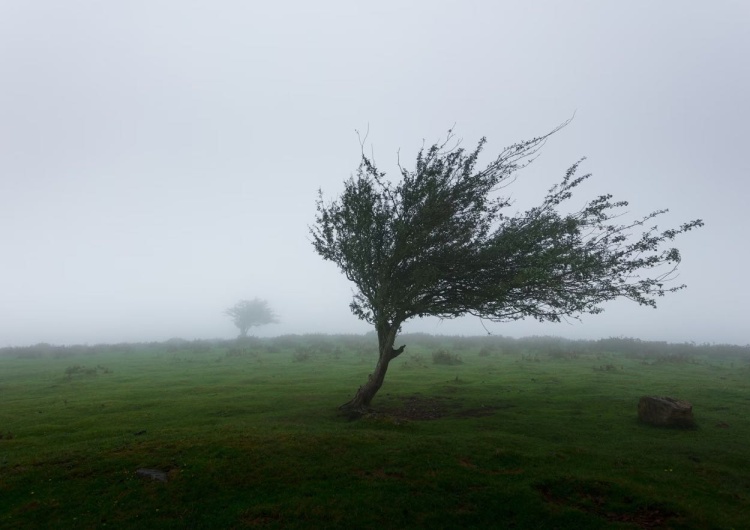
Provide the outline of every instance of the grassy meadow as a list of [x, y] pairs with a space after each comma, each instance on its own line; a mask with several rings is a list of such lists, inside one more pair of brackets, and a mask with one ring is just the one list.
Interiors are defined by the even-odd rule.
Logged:
[[[407, 350], [392, 363], [384, 386], [373, 404], [377, 412], [354, 422], [336, 415], [336, 407], [350, 398], [374, 366], [376, 345], [373, 337], [312, 335], [228, 342], [206, 341], [76, 347], [39, 346], [0, 349], [0, 528], [172, 528], [177, 529], [256, 528], [748, 528], [750, 516], [750, 347], [675, 345], [621, 339], [579, 343], [548, 338], [525, 339], [401, 336]], [[669, 395], [692, 402], [698, 429], [659, 429], [638, 423], [636, 409], [640, 395]], [[165, 482], [136, 474], [142, 468], [164, 471]]]

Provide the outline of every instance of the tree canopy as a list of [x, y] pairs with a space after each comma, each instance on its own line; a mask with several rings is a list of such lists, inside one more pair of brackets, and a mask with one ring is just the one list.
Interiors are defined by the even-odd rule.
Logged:
[[224, 312], [231, 317], [234, 323], [239, 329], [241, 337], [246, 337], [249, 329], [252, 327], [278, 322], [278, 318], [271, 309], [267, 301], [255, 297], [253, 300], [241, 300]]
[[[379, 369], [398, 354], [392, 344], [402, 323], [414, 317], [432, 316], [452, 318], [468, 314], [498, 322], [530, 317], [542, 321], [558, 321], [564, 317], [601, 312], [603, 302], [623, 297], [642, 305], [655, 307], [657, 298], [680, 289], [685, 285], [668, 285], [681, 258], [678, 249], [667, 245], [679, 235], [703, 224], [701, 220], [688, 221], [677, 228], [661, 230], [650, 222], [668, 210], [659, 210], [631, 222], [619, 223], [626, 201], [613, 201], [611, 194], [596, 197], [577, 210], [566, 213], [564, 206], [590, 174], [577, 175], [581, 160], [569, 167], [560, 183], [550, 189], [537, 207], [510, 215], [511, 200], [501, 192], [516, 179], [516, 172], [529, 164], [549, 137], [568, 122], [545, 135], [507, 147], [482, 170], [476, 166], [487, 140], [483, 137], [472, 152], [457, 145], [450, 130], [447, 140], [419, 150], [412, 171], [399, 165], [400, 179], [392, 183], [363, 152], [356, 174], [344, 183], [344, 192], [335, 200], [327, 203], [319, 191], [315, 223], [311, 230], [314, 248], [324, 259], [334, 262], [357, 288], [350, 306], [354, 314], [375, 326], [380, 344], [379, 364], [369, 383], [360, 389], [359, 396], [373, 380], [381, 379]], [[367, 406], [380, 385], [374, 380], [375, 392], [348, 405], [360, 409]]]

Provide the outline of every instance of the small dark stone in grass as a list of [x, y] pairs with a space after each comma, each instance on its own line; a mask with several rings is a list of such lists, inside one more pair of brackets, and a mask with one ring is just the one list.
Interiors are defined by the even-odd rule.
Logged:
[[146, 434], [147, 431], [145, 430], [141, 430], [134, 433], [135, 436], [138, 436]]
[[136, 475], [141, 476], [139, 477], [149, 478], [163, 482], [167, 482], [167, 473], [161, 470], [144, 468], [139, 468], [141, 469], [136, 470]]

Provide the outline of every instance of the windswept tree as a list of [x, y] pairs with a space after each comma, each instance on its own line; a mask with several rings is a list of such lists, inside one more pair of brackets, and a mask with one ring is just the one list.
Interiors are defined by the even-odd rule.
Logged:
[[400, 166], [400, 180], [392, 183], [363, 152], [357, 173], [346, 181], [340, 198], [326, 203], [319, 191], [315, 223], [310, 229], [315, 249], [324, 259], [334, 262], [357, 288], [350, 306], [355, 315], [375, 326], [380, 352], [374, 371], [342, 410], [354, 414], [366, 411], [382, 385], [389, 363], [405, 349], [392, 347], [403, 323], [415, 317], [434, 316], [447, 319], [469, 314], [498, 323], [531, 317], [539, 321], [558, 321], [563, 318], [601, 312], [603, 302], [623, 297], [642, 305], [656, 307], [656, 298], [681, 289], [685, 285], [667, 286], [681, 258], [678, 250], [667, 245], [679, 235], [703, 224], [701, 220], [690, 221], [677, 228], [660, 231], [651, 221], [668, 210], [659, 210], [631, 222], [620, 222], [625, 201], [613, 202], [611, 195], [595, 197], [578, 210], [565, 210], [575, 190], [589, 175], [577, 175], [580, 161], [568, 169], [560, 183], [551, 188], [538, 206], [514, 215], [505, 214], [512, 203], [501, 191], [516, 178], [516, 172], [530, 163], [549, 136], [565, 126], [567, 122], [545, 135], [507, 147], [482, 170], [475, 167], [486, 140], [469, 152], [455, 144], [450, 130], [447, 140], [419, 150], [413, 171]]
[[240, 332], [240, 337], [246, 337], [250, 328], [253, 327], [278, 322], [278, 318], [271, 309], [267, 301], [255, 297], [253, 300], [241, 300], [225, 311], [226, 315], [230, 316]]

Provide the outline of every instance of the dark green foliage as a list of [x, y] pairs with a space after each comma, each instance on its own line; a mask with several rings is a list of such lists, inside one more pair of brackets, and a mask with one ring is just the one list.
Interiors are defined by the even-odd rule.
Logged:
[[[599, 312], [603, 302], [624, 296], [644, 305], [655, 306], [655, 298], [685, 286], [664, 286], [680, 259], [678, 249], [661, 247], [682, 233], [702, 225], [701, 219], [685, 223], [680, 228], [660, 231], [654, 226], [635, 236], [633, 232], [667, 210], [660, 210], [627, 224], [614, 224], [626, 202], [613, 202], [610, 195], [599, 196], [574, 213], [565, 213], [561, 207], [590, 175], [576, 176], [579, 163], [572, 165], [559, 185], [552, 187], [540, 205], [513, 217], [504, 213], [512, 201], [493, 192], [510, 184], [517, 173], [557, 129], [550, 134], [508, 147], [482, 171], [475, 168], [485, 140], [472, 152], [438, 143], [418, 153], [415, 170], [401, 169], [400, 183], [391, 183], [364, 154], [356, 175], [348, 180], [340, 198], [326, 205], [320, 195], [316, 224], [311, 230], [315, 249], [322, 257], [337, 264], [358, 289], [350, 307], [357, 316], [375, 325], [382, 321], [401, 323], [412, 317], [431, 315], [449, 319], [467, 313], [498, 321], [526, 318], [557, 321], [563, 316]], [[652, 276], [641, 275], [664, 265], [669, 268]]]
[[531, 317], [542, 322], [600, 312], [604, 302], [623, 297], [642, 305], [655, 307], [657, 298], [680, 289], [685, 285], [667, 286], [681, 258], [678, 249], [668, 246], [677, 236], [703, 224], [701, 220], [692, 220], [675, 229], [660, 230], [651, 222], [667, 210], [659, 210], [634, 221], [619, 223], [626, 201], [613, 201], [609, 194], [596, 197], [570, 213], [568, 204], [577, 188], [591, 175], [577, 175], [580, 161], [569, 168], [560, 183], [551, 188], [538, 206], [516, 215], [507, 215], [512, 200], [498, 193], [515, 180], [517, 171], [528, 165], [545, 141], [568, 122], [547, 135], [507, 147], [483, 169], [476, 169], [485, 139], [472, 151], [449, 145], [453, 138], [420, 150], [413, 170], [400, 167], [399, 181], [391, 182], [364, 153], [356, 175], [347, 180], [339, 198], [327, 204], [319, 194], [315, 224], [311, 229], [314, 248], [323, 258], [336, 264], [356, 288], [350, 307], [356, 316], [376, 326], [380, 355], [372, 385], [358, 403], [366, 405], [380, 386], [389, 361], [395, 357], [392, 347], [402, 324], [411, 318], [429, 316], [452, 318], [467, 314], [499, 322]]

